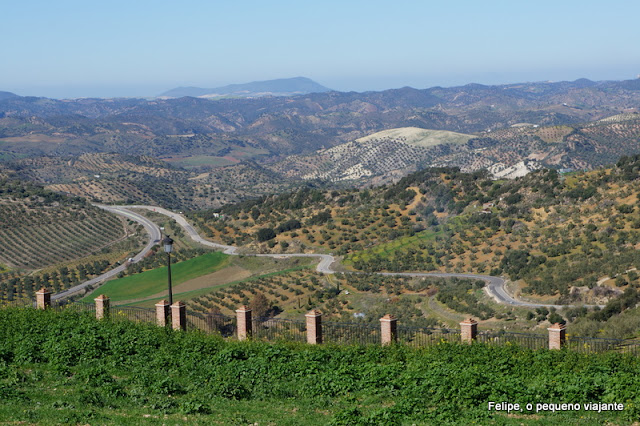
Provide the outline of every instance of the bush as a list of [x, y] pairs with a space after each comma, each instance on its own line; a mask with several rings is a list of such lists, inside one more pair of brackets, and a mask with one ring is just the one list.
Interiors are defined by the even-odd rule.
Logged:
[[261, 242], [267, 241], [272, 239], [276, 237], [276, 233], [275, 232], [272, 228], [262, 228], [257, 231], [257, 232], [256, 236], [258, 241]]

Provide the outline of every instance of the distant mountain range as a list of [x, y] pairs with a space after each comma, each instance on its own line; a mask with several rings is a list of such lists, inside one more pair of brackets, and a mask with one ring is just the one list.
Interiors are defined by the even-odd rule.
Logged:
[[[233, 97], [214, 101], [205, 98], [185, 97], [174, 99], [79, 99], [61, 100], [0, 94], [0, 160], [20, 176], [48, 185], [75, 185], [55, 190], [106, 200], [111, 199], [157, 202], [182, 208], [202, 208], [261, 194], [277, 192], [287, 186], [301, 184], [369, 185], [397, 180], [409, 172], [431, 166], [457, 166], [467, 171], [493, 167], [495, 174], [517, 175], [539, 166], [569, 169], [588, 169], [616, 162], [620, 156], [640, 153], [640, 80], [594, 82], [583, 79], [572, 82], [511, 84], [498, 86], [470, 85], [448, 88], [436, 87], [422, 90], [406, 88], [364, 93], [331, 91], [294, 96]], [[161, 159], [182, 169], [169, 168], [143, 161], [99, 156], [112, 153]], [[97, 192], [94, 175], [100, 175], [101, 192]], [[168, 198], [172, 187], [185, 189]], [[79, 162], [75, 160], [88, 153], [95, 155]], [[89, 171], [96, 160], [101, 166]]]
[[19, 96], [13, 93], [4, 91], [0, 91], [0, 100], [8, 99], [17, 97]]
[[293, 78], [269, 80], [265, 81], [259, 81], [242, 84], [233, 84], [221, 87], [213, 88], [183, 87], [176, 88], [163, 93], [158, 97], [165, 98], [178, 98], [188, 96], [192, 97], [215, 98], [234, 97], [247, 98], [267, 96], [288, 96], [327, 92], [332, 90], [304, 77], [297, 77]]

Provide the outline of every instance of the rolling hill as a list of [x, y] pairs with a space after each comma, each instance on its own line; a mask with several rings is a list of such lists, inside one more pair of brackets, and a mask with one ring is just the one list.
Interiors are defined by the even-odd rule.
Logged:
[[[568, 309], [561, 314], [572, 322], [582, 334], [597, 335], [604, 329], [610, 335], [623, 336], [638, 331], [623, 324], [639, 324], [640, 256], [637, 249], [640, 244], [640, 212], [636, 206], [640, 189], [640, 156], [621, 157], [614, 167], [564, 175], [549, 169], [535, 171], [517, 180], [497, 181], [489, 179], [487, 171], [464, 173], [454, 168], [431, 168], [411, 174], [395, 184], [366, 189], [328, 190], [308, 189], [222, 207], [223, 221], [210, 212], [193, 213], [191, 217], [212, 240], [243, 245], [251, 251], [280, 253], [308, 251], [325, 252], [343, 256], [346, 267], [365, 272], [431, 271], [504, 275], [513, 281], [512, 291], [523, 297], [544, 303], [605, 305], [602, 310]], [[463, 309], [452, 302], [464, 296], [458, 295], [445, 300], [457, 309]], [[629, 311], [623, 322], [617, 315]]]
[[517, 123], [529, 123], [541, 126], [553, 126], [593, 121], [618, 114], [636, 111], [640, 104], [640, 93], [634, 80], [618, 82], [594, 82], [528, 83], [498, 86], [469, 85], [450, 88], [437, 87], [423, 90], [407, 88], [361, 93], [323, 92], [290, 97], [266, 97], [251, 99], [223, 99], [215, 101], [190, 97], [174, 99], [93, 99], [59, 100], [18, 96], [0, 100], [0, 154], [15, 156], [60, 155], [78, 155], [85, 152], [113, 152], [160, 157], [203, 155], [213, 155], [229, 146], [249, 147], [262, 153], [258, 156], [281, 156], [295, 154], [305, 154], [321, 149], [325, 149], [387, 129], [413, 127], [471, 134], [508, 128]]
[[438, 158], [451, 152], [460, 151], [473, 136], [452, 132], [410, 127], [406, 128], [389, 129], [306, 156], [291, 156], [271, 168], [290, 178], [336, 182], [345, 181], [370, 181], [375, 177], [377, 182], [397, 178], [431, 163]]

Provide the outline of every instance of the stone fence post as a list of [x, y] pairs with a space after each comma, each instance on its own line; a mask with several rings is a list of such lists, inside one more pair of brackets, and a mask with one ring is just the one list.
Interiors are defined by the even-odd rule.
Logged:
[[156, 321], [158, 326], [164, 327], [168, 325], [171, 316], [170, 309], [170, 303], [166, 300], [162, 300], [155, 304], [156, 312]]
[[181, 330], [186, 331], [186, 306], [183, 302], [179, 301], [171, 305], [172, 328], [175, 330]]
[[237, 338], [241, 341], [251, 337], [252, 333], [252, 310], [247, 306], [244, 305], [239, 307], [236, 311], [237, 319]]
[[43, 287], [37, 292], [36, 293], [36, 305], [38, 309], [45, 309], [50, 308], [51, 304], [51, 294], [52, 294], [47, 288]]
[[549, 349], [560, 349], [564, 346], [566, 339], [566, 327], [564, 324], [556, 323], [548, 328], [549, 336]]
[[381, 344], [384, 345], [392, 344], [397, 342], [397, 317], [388, 314], [381, 318], [380, 317], [381, 329]]
[[307, 337], [307, 343], [312, 344], [318, 344], [322, 343], [322, 314], [320, 310], [313, 309], [305, 315], [306, 319]]
[[108, 318], [110, 309], [110, 299], [103, 294], [98, 296], [98, 297], [94, 299], [95, 303], [95, 307], [96, 317], [98, 319]]
[[476, 340], [477, 336], [477, 328], [478, 322], [471, 318], [469, 318], [460, 323], [461, 331], [461, 343], [471, 343]]

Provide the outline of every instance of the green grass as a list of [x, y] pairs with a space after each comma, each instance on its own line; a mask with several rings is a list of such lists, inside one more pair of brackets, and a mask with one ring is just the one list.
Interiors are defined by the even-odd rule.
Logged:
[[[108, 296], [113, 302], [144, 298], [161, 292], [167, 288], [167, 267], [162, 267], [134, 275], [125, 277], [108, 282], [81, 300], [91, 303], [95, 297], [101, 294]], [[191, 279], [220, 270], [228, 264], [229, 256], [219, 252], [214, 252], [172, 265], [172, 285], [178, 285]]]
[[[587, 355], [568, 351], [529, 350], [513, 345], [468, 345], [444, 343], [420, 349], [404, 346], [314, 345], [252, 341], [240, 342], [194, 332], [176, 332], [155, 326], [120, 320], [96, 320], [88, 313], [10, 309], [0, 309], [0, 424], [173, 424], [384, 425], [481, 424], [485, 425], [634, 424], [640, 414], [640, 359], [615, 353]], [[511, 414], [488, 409], [488, 402], [526, 403], [624, 403], [625, 409], [619, 412], [564, 411], [539, 413], [524, 411]]]

